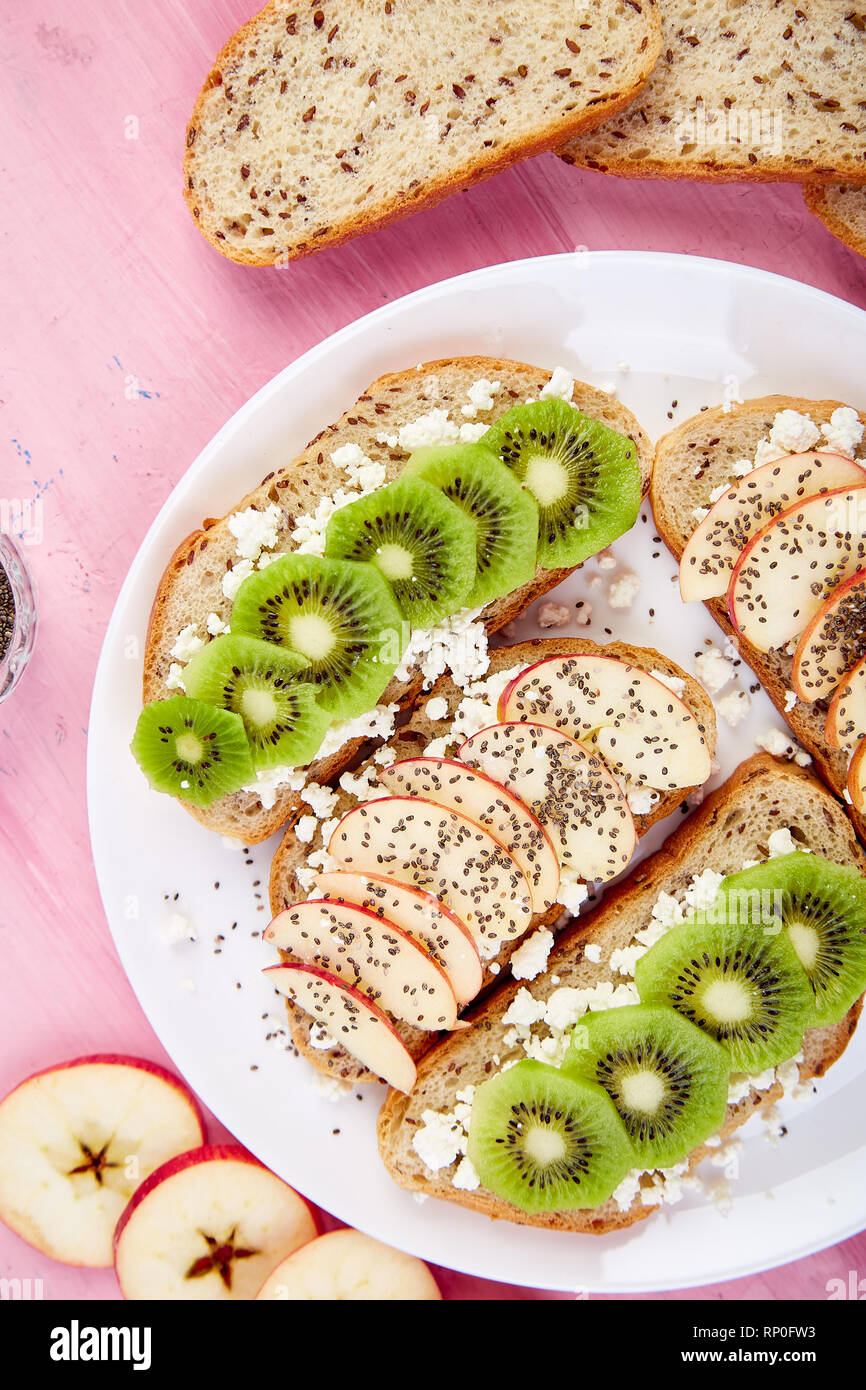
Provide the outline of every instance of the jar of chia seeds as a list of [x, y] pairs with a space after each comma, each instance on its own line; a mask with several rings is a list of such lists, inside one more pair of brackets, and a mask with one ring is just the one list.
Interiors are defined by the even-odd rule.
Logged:
[[18, 547], [8, 535], [0, 533], [0, 703], [7, 698], [17, 684], [31, 656], [35, 642], [37, 622], [34, 593], [29, 574]]

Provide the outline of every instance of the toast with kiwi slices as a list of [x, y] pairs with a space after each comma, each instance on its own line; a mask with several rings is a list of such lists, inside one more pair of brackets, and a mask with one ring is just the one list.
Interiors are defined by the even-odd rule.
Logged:
[[[372, 738], [387, 736], [397, 718], [450, 663], [463, 659], [465, 680], [483, 666], [487, 639], [583, 561], [631, 525], [651, 474], [651, 443], [631, 413], [610, 395], [567, 375], [501, 359], [469, 357], [436, 361], [381, 377], [301, 453], [273, 471], [222, 520], [208, 519], [179, 545], [162, 576], [152, 609], [144, 658], [144, 724], [135, 741], [147, 775], [159, 789], [173, 791], [204, 826], [248, 844], [261, 842], [301, 810], [300, 792], [307, 783], [318, 785], [334, 779]], [[251, 744], [252, 778], [198, 706], [211, 700], [244, 719]], [[302, 676], [315, 692], [315, 707], [295, 697], [292, 641], [305, 653]], [[513, 410], [509, 439], [493, 437], [499, 456], [477, 442]], [[316, 658], [325, 631], [335, 654]]]
[[[786, 629], [782, 643], [760, 650], [749, 633], [766, 647], [765, 639], [752, 631], [730, 589], [735, 566], [745, 558], [741, 571], [745, 583], [759, 537], [774, 520], [815, 493], [833, 494], [840, 499], [863, 495], [855, 491], [866, 483], [866, 415], [838, 401], [769, 396], [702, 412], [678, 425], [657, 443], [651, 498], [658, 532], [681, 565], [681, 591], [686, 600], [702, 599], [723, 632], [734, 644], [835, 793], [845, 800], [851, 747], [834, 746], [826, 734], [833, 686], [810, 699], [819, 686], [800, 684], [800, 640], [811, 611], [832, 591], [837, 578], [836, 559], [829, 578], [820, 570], [821, 592], [808, 595], [799, 619]], [[841, 666], [853, 664], [866, 646], [866, 627], [861, 606], [850, 607], [847, 636], [837, 625], [836, 637], [851, 647]], [[864, 816], [849, 803], [849, 812], [862, 839], [866, 833]], [[779, 569], [770, 555], [767, 571], [757, 583], [769, 596], [768, 576]], [[792, 575], [788, 573], [782, 594], [793, 594]], [[838, 579], [852, 567], [839, 562]]]
[[[652, 674], [649, 684], [671, 704], [684, 705], [705, 759], [691, 783], [678, 776], [679, 786], [652, 792], [650, 806], [633, 817], [637, 836], [668, 815], [709, 775], [716, 734], [714, 706], [699, 683], [655, 650], [614, 642], [602, 647], [588, 640], [562, 637], [529, 641], [491, 650], [489, 670], [466, 691], [449, 674], [442, 675], [383, 746], [341, 778], [334, 792], [312, 817], [307, 804], [294, 811], [271, 865], [270, 902], [275, 921], [285, 921], [293, 906], [303, 899], [346, 896], [346, 876], [326, 852], [339, 820], [374, 797], [414, 794], [436, 800], [460, 772], [462, 760], [484, 770], [482, 761], [461, 750], [468, 735], [470, 744], [477, 740], [477, 730], [495, 724], [506, 712], [502, 702], [510, 688], [518, 695], [517, 677], [548, 671], [571, 674], [570, 659], [607, 662], [613, 673], [625, 672], [631, 680]], [[331, 1040], [310, 1013], [291, 1000], [287, 1003], [293, 1044], [317, 1069], [344, 1082], [375, 1081], [379, 1076]], [[515, 951], [533, 930], [555, 927], [572, 897], [562, 884], [558, 900], [536, 904], [519, 937], [503, 943], [484, 959], [470, 998], [494, 985]], [[435, 1032], [397, 1022], [397, 1031], [411, 1056], [417, 1058], [435, 1041]], [[272, 925], [264, 940], [277, 945], [285, 938]], [[495, 834], [514, 845], [516, 838], [510, 825]], [[284, 962], [298, 958], [289, 950], [280, 950]], [[437, 776], [436, 759], [444, 759], [442, 779]], [[528, 711], [515, 709], [512, 718], [522, 719]], [[537, 706], [533, 712], [541, 722], [546, 715]], [[383, 835], [376, 835], [376, 848], [382, 848]], [[545, 677], [541, 687], [550, 689], [550, 678]], [[370, 865], [375, 880], [378, 866]], [[498, 768], [487, 773], [496, 779]]]
[[[840, 804], [809, 772], [762, 755], [749, 759], [676, 830], [663, 846], [557, 937], [543, 973], [526, 983], [505, 982], [467, 1015], [468, 1028], [451, 1034], [420, 1059], [413, 1093], [390, 1091], [379, 1115], [380, 1154], [392, 1178], [403, 1187], [522, 1224], [595, 1234], [625, 1229], [680, 1193], [683, 1181], [753, 1114], [819, 1077], [842, 1055], [857, 1025], [866, 970], [863, 942], [866, 860]], [[773, 891], [752, 916], [732, 911], [734, 889], [751, 895], [769, 883]], [[821, 1002], [821, 985], [844, 973], [845, 986], [831, 1002]]]

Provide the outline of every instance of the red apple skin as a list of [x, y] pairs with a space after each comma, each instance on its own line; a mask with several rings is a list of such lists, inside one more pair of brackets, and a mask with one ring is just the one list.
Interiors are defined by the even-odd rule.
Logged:
[[197, 1120], [203, 1143], [206, 1136], [205, 1120], [197, 1098], [183, 1080], [160, 1065], [149, 1060], [120, 1054], [93, 1054], [72, 1059], [38, 1070], [25, 1078], [0, 1099], [5, 1100], [23, 1086], [42, 1076], [72, 1068], [88, 1065], [120, 1065], [145, 1071], [164, 1081], [180, 1093], [188, 1103]]
[[[263, 1163], [238, 1144], [205, 1144], [200, 1147], [187, 1151], [168, 1160], [152, 1173], [135, 1192], [121, 1215], [114, 1233], [114, 1243], [115, 1257], [123, 1231], [134, 1212], [147, 1195], [165, 1180], [189, 1168], [205, 1163], [222, 1160], [245, 1162], [270, 1172]], [[318, 1212], [303, 1195], [291, 1189], [307, 1208], [317, 1234], [321, 1234]]]
[[[809, 694], [807, 690], [801, 689], [800, 676], [800, 663], [816, 630], [824, 619], [829, 609], [839, 603], [851, 589], [863, 583], [865, 570], [856, 571], [847, 579], [842, 581], [830, 594], [816, 614], [810, 619], [799, 640], [792, 661], [792, 687], [800, 699], [808, 702], [818, 697]], [[845, 682], [847, 672], [840, 679], [839, 685]]]
[[842, 691], [856, 672], [866, 664], [866, 655], [857, 662], [844, 674], [834, 695], [829, 704], [825, 725], [824, 733], [825, 739], [831, 747], [840, 748], [844, 746], [838, 739], [835, 727], [835, 720]]
[[275, 924], [284, 913], [290, 913], [299, 907], [310, 905], [332, 910], [342, 906], [359, 915], [371, 919], [379, 928], [385, 928], [420, 952], [435, 970], [450, 991], [451, 986], [446, 973], [425, 948], [398, 925], [361, 906], [334, 899], [323, 899], [315, 898], [294, 904], [273, 918], [262, 938], [270, 944], [272, 939], [271, 931]]

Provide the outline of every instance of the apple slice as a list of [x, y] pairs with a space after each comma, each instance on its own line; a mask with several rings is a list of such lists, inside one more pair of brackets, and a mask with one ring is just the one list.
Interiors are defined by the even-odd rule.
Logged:
[[798, 696], [806, 702], [827, 697], [834, 691], [845, 674], [866, 651], [866, 570], [861, 569], [835, 588], [805, 628], [793, 657], [792, 672], [792, 685]]
[[483, 975], [480, 958], [470, 932], [461, 921], [430, 893], [393, 882], [382, 876], [335, 871], [316, 875], [315, 888], [320, 897], [354, 904], [394, 923], [420, 944], [440, 965], [448, 977], [458, 1003], [464, 1005], [474, 998], [481, 988]]
[[532, 915], [530, 891], [526, 878], [511, 854], [488, 832], [462, 815], [416, 797], [387, 797], [358, 805], [344, 816], [331, 836], [327, 852], [347, 869], [360, 872], [374, 872], [433, 893], [455, 912], [471, 931], [482, 958], [488, 959], [497, 954], [503, 943], [517, 938], [529, 927]]
[[483, 773], [469, 768], [460, 761], [419, 757], [399, 761], [379, 771], [378, 780], [396, 795], [407, 795], [425, 798], [465, 816], [487, 830], [507, 848], [524, 873], [529, 884], [533, 913], [541, 913], [554, 903], [559, 886], [559, 865], [553, 845], [541, 825], [519, 798]]
[[315, 1239], [290, 1256], [273, 1271], [257, 1295], [259, 1301], [441, 1301], [441, 1293], [427, 1265], [354, 1229], [337, 1229]]
[[830, 746], [836, 748], [853, 749], [861, 739], [866, 738], [866, 655], [844, 675], [837, 691], [829, 705], [825, 726], [825, 739]]
[[608, 880], [624, 869], [632, 857], [636, 841], [634, 822], [624, 793], [601, 758], [564, 733], [541, 724], [512, 722], [493, 725], [475, 734], [462, 745], [457, 755], [471, 766], [478, 767], [520, 797], [532, 810], [554, 841], [561, 864], [576, 871], [587, 882]]
[[834, 588], [860, 568], [866, 560], [866, 485], [813, 497], [781, 513], [751, 538], [735, 564], [727, 597], [730, 620], [737, 632], [759, 652], [782, 648], [793, 638], [798, 638]]
[[808, 497], [831, 490], [860, 485], [866, 480], [866, 471], [861, 464], [843, 455], [819, 452], [790, 455], [756, 468], [719, 497], [687, 542], [680, 561], [680, 592], [684, 601], [706, 600], [723, 596], [727, 591], [734, 565], [746, 542], [774, 516]]
[[280, 913], [265, 931], [263, 939], [308, 964], [317, 965], [365, 994], [396, 1018], [424, 1031], [453, 1030], [457, 1021], [457, 1003], [446, 974], [433, 958], [399, 926], [360, 907], [334, 901], [310, 899], [292, 906]]
[[847, 783], [847, 787], [854, 809], [861, 814], [866, 810], [866, 738], [858, 744], [849, 765]]
[[150, 1061], [110, 1054], [77, 1058], [30, 1076], [0, 1102], [0, 1219], [27, 1242], [55, 1260], [76, 1266], [107, 1267], [113, 1263], [112, 1238], [117, 1222], [136, 1187], [167, 1159], [204, 1141], [203, 1121], [195, 1097], [179, 1079]]
[[641, 669], [615, 658], [577, 654], [550, 658], [527, 668], [506, 687], [499, 701], [498, 714], [502, 722], [535, 721], [561, 731], [576, 740], [590, 740], [608, 764], [638, 784], [661, 790], [702, 785], [711, 774], [711, 757], [701, 725], [682, 700], [663, 683]]
[[366, 995], [317, 966], [287, 963], [282, 965], [269, 967], [263, 972], [274, 987], [322, 1024], [327, 1034], [368, 1069], [396, 1089], [409, 1094], [417, 1078], [415, 1064], [398, 1034], [383, 1011]]
[[274, 1268], [299, 1247], [317, 1236], [317, 1226], [307, 1201], [238, 1145], [202, 1146], [166, 1162], [139, 1188], [119, 1220], [115, 1237], [115, 1269], [125, 1300], [196, 1301], [251, 1300]]

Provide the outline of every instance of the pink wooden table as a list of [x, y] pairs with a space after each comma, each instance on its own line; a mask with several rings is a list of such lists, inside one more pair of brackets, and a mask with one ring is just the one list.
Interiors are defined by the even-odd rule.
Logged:
[[[41, 5], [6, 5], [2, 20], [2, 125], [6, 146], [3, 357], [0, 503], [40, 498], [44, 534], [26, 552], [40, 593], [41, 629], [37, 652], [21, 688], [0, 711], [0, 1015], [3, 1019], [0, 1095], [31, 1071], [67, 1056], [110, 1049], [165, 1061], [114, 954], [90, 858], [85, 801], [85, 747], [91, 684], [104, 630], [123, 577], [153, 516], [189, 464], [228, 416], [272, 375], [320, 339], [387, 300], [455, 273], [521, 257], [586, 247], [669, 250], [718, 257], [782, 272], [866, 307], [866, 264], [838, 244], [808, 215], [794, 187], [708, 187], [614, 180], [568, 170], [552, 154], [535, 160], [412, 220], [284, 271], [250, 271], [223, 261], [196, 233], [180, 195], [180, 159], [185, 123], [201, 80], [221, 42], [253, 11], [255, 0], [81, 0], [42, 0]], [[825, 1298], [827, 1281], [866, 1267], [866, 1234], [831, 1250], [769, 1274], [699, 1291], [697, 1298]], [[113, 1275], [55, 1266], [0, 1227], [0, 1276], [43, 1277], [47, 1298], [116, 1297]], [[456, 1300], [560, 1298], [442, 1272], [443, 1289]]]

